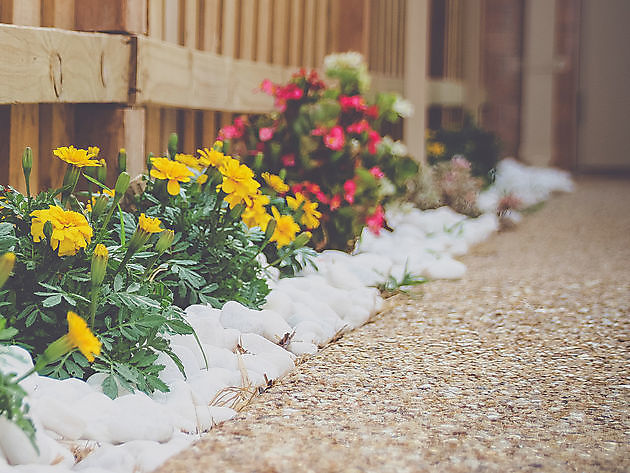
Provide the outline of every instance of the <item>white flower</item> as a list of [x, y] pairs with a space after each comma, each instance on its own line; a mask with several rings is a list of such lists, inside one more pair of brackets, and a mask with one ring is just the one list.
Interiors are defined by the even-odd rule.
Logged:
[[348, 68], [359, 69], [363, 66], [365, 68], [365, 64], [363, 56], [357, 52], [350, 51], [345, 53], [330, 54], [324, 58], [324, 69], [327, 70], [337, 68]]
[[394, 185], [390, 180], [385, 177], [384, 177], [378, 180], [380, 193], [383, 196], [387, 196], [395, 194], [396, 190], [395, 186]]
[[407, 100], [397, 95], [396, 100], [392, 107], [395, 112], [400, 116], [404, 118], [408, 118], [412, 116], [414, 112], [414, 108], [412, 104]]
[[406, 145], [399, 141], [395, 141], [397, 142], [394, 142], [391, 148], [391, 153], [395, 156], [399, 157], [403, 157], [408, 155], [408, 151]]

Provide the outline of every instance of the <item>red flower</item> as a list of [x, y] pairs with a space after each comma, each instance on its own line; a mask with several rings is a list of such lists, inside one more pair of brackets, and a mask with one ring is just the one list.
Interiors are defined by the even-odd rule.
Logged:
[[375, 166], [368, 171], [372, 174], [372, 175], [379, 179], [384, 177], [385, 175], [381, 169], [379, 167]]
[[269, 95], [274, 95], [275, 89], [275, 87], [273, 83], [268, 79], [264, 79], [261, 84], [260, 89], [265, 93]]
[[293, 154], [287, 154], [281, 157], [283, 165], [283, 166], [288, 167], [296, 166], [295, 165], [295, 155]]
[[346, 130], [348, 133], [359, 134], [370, 129], [370, 127], [367, 121], [363, 119], [363, 120], [360, 121], [352, 124], [347, 127]]
[[351, 204], [355, 203], [354, 202], [354, 198], [356, 191], [356, 183], [352, 180], [347, 180], [344, 184], [343, 186], [345, 193], [344, 197], [347, 202]]
[[339, 194], [335, 194], [332, 198], [330, 202], [330, 207], [331, 211], [334, 211], [340, 207], [341, 203], [341, 197]]
[[326, 129], [321, 126], [317, 126], [316, 128], [311, 131], [311, 135], [314, 136], [324, 136], [326, 133]]
[[339, 98], [339, 102], [341, 106], [343, 112], [346, 112], [350, 110], [362, 111], [366, 111], [366, 106], [365, 101], [363, 97], [359, 95], [351, 96], [347, 96], [341, 95]]
[[381, 137], [378, 132], [372, 130], [369, 132], [368, 145], [368, 149], [371, 154], [376, 154], [377, 150], [377, 146], [380, 141], [381, 141]]
[[328, 204], [330, 203], [330, 199], [322, 192], [320, 191], [315, 194], [316, 199], [324, 204]]
[[321, 191], [320, 186], [317, 184], [306, 181], [304, 184], [304, 187], [306, 191], [312, 194], [316, 194]]
[[377, 105], [373, 105], [368, 107], [365, 111], [366, 116], [373, 119], [377, 119], [379, 114], [379, 110]]
[[272, 138], [274, 133], [274, 129], [270, 127], [261, 127], [259, 131], [259, 137], [262, 142], [264, 142], [268, 141]]
[[338, 151], [344, 148], [345, 140], [344, 132], [342, 127], [336, 124], [324, 137], [324, 142], [325, 146], [334, 151]]
[[299, 184], [299, 183], [291, 186], [291, 190], [293, 194], [300, 193], [302, 192], [304, 188], [303, 184]]
[[240, 138], [242, 135], [237, 128], [233, 125], [229, 125], [224, 127], [219, 131], [218, 137], [222, 140], [228, 140], [236, 138]]
[[380, 233], [380, 229], [383, 228], [385, 222], [384, 215], [383, 207], [380, 205], [375, 209], [374, 213], [366, 218], [366, 223], [368, 227], [374, 234], [379, 235]]

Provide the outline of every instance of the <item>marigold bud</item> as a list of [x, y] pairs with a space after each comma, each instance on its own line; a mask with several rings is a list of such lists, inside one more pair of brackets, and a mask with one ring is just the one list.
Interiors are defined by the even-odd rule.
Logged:
[[0, 288], [2, 288], [6, 282], [10, 275], [13, 269], [15, 262], [16, 257], [14, 253], [10, 252], [3, 254], [0, 258]]
[[109, 256], [107, 248], [102, 244], [97, 244], [93, 253], [91, 261], [91, 279], [92, 287], [96, 287], [100, 286], [103, 282], [104, 278], [106, 274], [107, 266]]
[[155, 250], [158, 254], [162, 254], [172, 245], [174, 238], [174, 230], [166, 230], [161, 232], [160, 236], [155, 246]]
[[177, 154], [178, 142], [178, 135], [175, 133], [171, 133], [169, 137], [168, 144], [168, 151], [169, 157], [170, 159], [174, 159], [175, 155]]
[[107, 165], [104, 159], [100, 159], [101, 166], [97, 168], [97, 178], [99, 182], [104, 183], [106, 182], [107, 176]]
[[125, 172], [121, 172], [117, 179], [115, 187], [115, 199], [120, 199], [124, 195], [127, 190], [129, 186], [130, 180], [130, 175]]
[[299, 234], [296, 238], [293, 243], [295, 249], [298, 249], [306, 245], [310, 240], [312, 236], [311, 232], [306, 231]]
[[105, 195], [100, 195], [95, 198], [91, 213], [92, 213], [92, 220], [97, 219], [104, 211], [109, 201], [108, 197]]
[[127, 156], [126, 149], [122, 147], [119, 151], [118, 156], [118, 171], [121, 172], [125, 172], [127, 168]]
[[277, 225], [276, 219], [272, 219], [267, 223], [267, 227], [265, 231], [265, 240], [270, 240], [274, 233]]
[[24, 176], [26, 181], [30, 180], [30, 176], [33, 164], [33, 156], [31, 147], [26, 147], [23, 153], [22, 158], [22, 167]]

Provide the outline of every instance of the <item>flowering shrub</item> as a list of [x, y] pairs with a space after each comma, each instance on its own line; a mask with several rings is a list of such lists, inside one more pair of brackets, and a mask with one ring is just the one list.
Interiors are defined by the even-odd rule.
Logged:
[[[167, 285], [149, 277], [157, 259], [168, 247], [163, 240], [173, 233], [165, 232], [160, 221], [124, 212], [119, 203], [128, 186], [129, 176], [121, 171], [114, 189], [109, 189], [92, 176], [103, 177], [103, 162], [97, 160], [98, 149], [79, 150], [69, 147], [55, 150], [54, 155], [68, 163], [63, 187], [31, 196], [28, 186], [32, 157], [28, 148], [24, 155], [23, 166], [27, 183], [27, 196], [23, 195], [11, 188], [0, 188], [0, 253], [10, 251], [15, 254], [15, 269], [0, 294], [3, 315], [14, 332], [8, 341], [22, 345], [41, 360], [36, 366], [40, 373], [59, 378], [72, 376], [85, 378], [96, 372], [103, 373], [103, 389], [109, 395], [115, 397], [119, 385], [148, 392], [168, 389], [157, 376], [164, 366], [155, 362], [162, 352], [182, 366], [170, 349], [165, 333], [191, 333], [193, 329], [182, 319], [182, 310], [173, 305], [174, 296]], [[85, 195], [75, 190], [81, 176], [104, 191]], [[65, 333], [66, 319], [71, 332]], [[124, 165], [124, 153], [119, 161]]]
[[499, 141], [495, 134], [481, 129], [474, 125], [471, 118], [467, 117], [462, 128], [458, 129], [442, 129], [427, 132], [426, 146], [428, 161], [431, 165], [450, 160], [454, 155], [463, 155], [471, 164], [471, 171], [472, 175], [483, 179], [487, 185], [492, 181], [492, 171], [498, 162], [500, 151]]
[[284, 198], [271, 198], [261, 193], [261, 181], [271, 188], [285, 190], [286, 186], [279, 177], [264, 173], [258, 181], [251, 169], [223, 152], [221, 143], [217, 142], [213, 148], [200, 149], [197, 156], [176, 153], [177, 137], [172, 135], [169, 144], [169, 157], [149, 157], [149, 176], [144, 176], [145, 190], [136, 197], [134, 204], [138, 210], [160, 218], [174, 233], [168, 259], [157, 265], [154, 278], [173, 291], [175, 304], [182, 307], [201, 302], [220, 307], [227, 301], [234, 300], [253, 308], [259, 308], [269, 291], [264, 274], [267, 258], [271, 258], [272, 265], [283, 265], [299, 271], [311, 253], [302, 247], [308, 239], [307, 235], [297, 238], [301, 228], [293, 219]]
[[302, 222], [313, 234], [313, 240], [317, 247], [348, 248], [366, 224], [376, 232], [385, 224], [382, 214], [382, 205], [386, 199], [403, 194], [406, 190], [406, 182], [417, 170], [417, 165], [408, 156], [405, 146], [380, 133], [385, 123], [394, 123], [410, 113], [410, 105], [395, 94], [379, 94], [374, 102], [366, 99], [369, 83], [366, 66], [358, 52], [327, 56], [325, 60], [326, 76], [333, 81], [333, 85], [326, 85], [315, 72], [300, 71], [286, 84], [274, 84], [266, 79], [261, 86], [262, 91], [273, 96], [277, 112], [253, 117], [240, 117], [220, 131], [220, 138], [225, 140], [231, 151], [257, 171], [265, 170], [284, 178], [290, 187], [275, 193], [282, 195], [291, 195], [294, 208], [299, 200], [302, 211]]

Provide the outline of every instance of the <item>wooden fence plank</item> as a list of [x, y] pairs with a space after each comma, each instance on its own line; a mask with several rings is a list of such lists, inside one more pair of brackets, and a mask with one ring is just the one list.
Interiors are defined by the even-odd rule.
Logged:
[[300, 66], [302, 63], [302, 57], [304, 18], [304, 0], [291, 0], [291, 9], [289, 28], [289, 64], [293, 66]]
[[[252, 91], [257, 88], [263, 79], [268, 78], [275, 82], [282, 82], [288, 76], [288, 70], [284, 67], [242, 60], [237, 60], [202, 51], [192, 51], [183, 47], [144, 37], [138, 37], [137, 89], [136, 100], [137, 105], [147, 104], [208, 110], [221, 110], [255, 112], [272, 110], [272, 99], [263, 93], [252, 94]], [[178, 71], [178, 74], [155, 74], [154, 71], [162, 69]]]
[[181, 43], [180, 38], [180, 0], [163, 0], [164, 4], [163, 19], [163, 39], [168, 42], [173, 43]]
[[317, 0], [316, 7], [317, 7], [316, 16], [315, 54], [315, 67], [321, 67], [324, 57], [327, 53], [327, 45], [329, 17], [329, 0]]
[[183, 20], [183, 44], [188, 47], [193, 48], [198, 48], [200, 43], [199, 38], [198, 25], [199, 27], [198, 21], [200, 13], [200, 9], [199, 0], [183, 0], [184, 11], [182, 16]]
[[221, 30], [220, 0], [201, 0], [202, 20], [203, 28], [201, 28], [202, 40], [200, 49], [213, 52], [218, 53], [220, 44]]
[[41, 26], [48, 27], [55, 27], [65, 29], [73, 29], [75, 26], [75, 0], [46, 0], [41, 3]]
[[254, 60], [256, 51], [256, 41], [257, 23], [256, 19], [257, 15], [257, 0], [241, 0], [240, 45], [240, 50], [239, 57], [243, 59]]
[[148, 35], [157, 39], [164, 39], [164, 0], [148, 0], [148, 14], [147, 12], [148, 20], [147, 19], [148, 26]]
[[272, 63], [280, 65], [287, 65], [289, 60], [288, 58], [289, 44], [289, 0], [275, 0], [274, 4], [273, 27], [273, 36]]
[[145, 106], [145, 154], [151, 152], [155, 155], [159, 155], [165, 151], [161, 147], [161, 117], [160, 108], [156, 106]]
[[237, 0], [223, 0], [222, 34], [221, 43], [221, 54], [230, 57], [236, 57], [238, 42], [238, 25], [237, 21], [238, 7]]
[[11, 106], [11, 111], [9, 131], [10, 135], [9, 139], [8, 170], [8, 183], [25, 194], [26, 188], [21, 165], [21, 158], [25, 147], [30, 146], [33, 151], [33, 166], [30, 178], [31, 191], [34, 193], [38, 191], [39, 187], [39, 170], [40, 164], [39, 155], [40, 151], [39, 146], [39, 104], [20, 104]]
[[315, 21], [316, 23], [315, 0], [306, 0], [304, 8], [304, 25], [302, 33], [303, 48], [301, 65], [307, 68], [313, 68], [315, 65], [315, 42], [316, 44], [315, 36], [316, 28]]
[[41, 104], [39, 108], [40, 119], [39, 137], [40, 151], [39, 158], [41, 165], [39, 171], [39, 182], [41, 189], [58, 188], [62, 183], [66, 165], [52, 154], [52, 150], [58, 147], [74, 144], [74, 106], [69, 104]]
[[[137, 34], [146, 34], [147, 30], [147, 0], [80, 0], [75, 2], [76, 29], [84, 31], [123, 32]], [[51, 0], [42, 0], [42, 5], [49, 2]]]
[[210, 148], [214, 142], [216, 138], [217, 134], [217, 121], [216, 112], [212, 111], [204, 111], [202, 121], [202, 129], [201, 146]]
[[130, 47], [126, 37], [114, 35], [80, 33], [76, 32], [6, 25], [0, 25], [0, 42], [3, 46], [3, 59], [0, 63], [0, 83], [4, 84], [0, 91], [0, 103], [77, 102], [126, 102], [128, 94], [129, 66]]
[[258, 9], [258, 20], [256, 46], [256, 60], [262, 62], [270, 63], [272, 60], [271, 54], [272, 24], [272, 0], [259, 0]]

